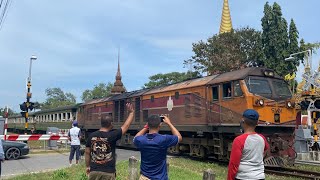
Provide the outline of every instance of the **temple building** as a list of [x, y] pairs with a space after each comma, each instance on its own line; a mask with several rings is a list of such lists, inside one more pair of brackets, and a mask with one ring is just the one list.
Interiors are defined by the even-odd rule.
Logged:
[[116, 75], [116, 82], [115, 80], [114, 85], [112, 89], [111, 90], [111, 94], [121, 94], [125, 92], [126, 92], [126, 90], [121, 80], [122, 79], [120, 69], [120, 61], [119, 63], [120, 57], [120, 51], [118, 54], [118, 67]]
[[219, 34], [227, 32], [231, 32], [232, 28], [232, 24], [230, 12], [228, 0], [224, 0], [223, 7], [222, 15], [221, 20], [220, 29]]

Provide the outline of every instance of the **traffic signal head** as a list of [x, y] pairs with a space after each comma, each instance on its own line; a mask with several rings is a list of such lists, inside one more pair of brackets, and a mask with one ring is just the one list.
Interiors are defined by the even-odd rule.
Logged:
[[23, 111], [27, 111], [28, 107], [26, 102], [22, 102], [24, 103], [20, 104], [20, 109]]
[[310, 101], [303, 100], [305, 101], [301, 101], [300, 104], [302, 110], [307, 110], [309, 106], [310, 102]]
[[31, 102], [29, 104], [29, 109], [32, 111], [34, 109], [35, 105], [35, 103]]

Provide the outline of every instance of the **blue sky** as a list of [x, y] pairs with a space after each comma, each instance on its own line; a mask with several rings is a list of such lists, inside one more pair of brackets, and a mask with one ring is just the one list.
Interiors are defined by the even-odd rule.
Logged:
[[[33, 101], [45, 101], [45, 89], [49, 87], [59, 87], [76, 95], [79, 102], [82, 92], [100, 82], [114, 82], [117, 65], [117, 55], [118, 47], [121, 46], [121, 71], [124, 83], [128, 91], [138, 89], [147, 81], [149, 76], [158, 73], [165, 73], [175, 71], [187, 71], [183, 66], [183, 60], [188, 59], [192, 54], [192, 43], [206, 39], [219, 31], [219, 27], [223, 0], [156, 0], [123, 0], [87, 1], [71, 0], [65, 1], [59, 0], [55, 1], [47, 0], [21, 0], [12, 2], [8, 14], [0, 33], [0, 56], [2, 84], [0, 91], [0, 107], [7, 105], [19, 112], [19, 104], [25, 100], [25, 85], [28, 72], [30, 56], [34, 54], [39, 58], [33, 63], [32, 72], [32, 83]], [[293, 17], [301, 36], [308, 42], [320, 41], [319, 34], [320, 0], [312, 0], [305, 1], [299, 0], [278, 0], [277, 2], [281, 5], [284, 16], [288, 21]], [[249, 26], [260, 30], [263, 13], [263, 6], [267, 1], [261, 0], [229, 0], [233, 25], [234, 28]], [[320, 58], [318, 54], [312, 57], [316, 65]], [[275, 1], [269, 1], [271, 4]]]

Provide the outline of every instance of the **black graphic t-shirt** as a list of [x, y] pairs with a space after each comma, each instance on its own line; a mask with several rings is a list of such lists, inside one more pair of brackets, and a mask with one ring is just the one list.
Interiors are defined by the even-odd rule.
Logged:
[[90, 171], [100, 171], [110, 173], [115, 173], [115, 164], [116, 162], [115, 157], [115, 153], [116, 141], [120, 139], [121, 139], [122, 133], [122, 129], [118, 129], [116, 130], [111, 130], [107, 132], [101, 131], [97, 131], [90, 134], [87, 141], [86, 146], [90, 148], [91, 150]]

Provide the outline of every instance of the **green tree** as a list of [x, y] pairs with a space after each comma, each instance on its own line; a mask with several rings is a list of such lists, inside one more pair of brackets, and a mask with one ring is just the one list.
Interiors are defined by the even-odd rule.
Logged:
[[100, 83], [94, 86], [95, 87], [91, 90], [88, 89], [83, 92], [81, 97], [82, 99], [82, 101], [88, 101], [86, 100], [101, 98], [109, 96], [111, 94], [111, 90], [113, 86], [113, 84], [109, 82], [107, 83], [109, 84], [101, 83]]
[[[311, 43], [306, 43], [303, 38], [300, 41], [300, 45], [299, 50], [300, 52], [308, 50], [312, 50], [312, 51], [314, 54], [316, 50], [320, 48], [320, 44], [319, 42]], [[301, 54], [297, 56], [297, 60], [301, 60], [303, 64], [304, 63], [305, 63], [304, 61], [305, 55], [303, 54]]]
[[149, 82], [144, 84], [144, 87], [142, 88], [149, 88], [172, 84], [184, 81], [188, 79], [191, 79], [201, 77], [200, 73], [198, 72], [193, 72], [188, 71], [188, 72], [184, 73], [186, 72], [179, 73], [181, 72], [173, 72], [164, 74], [160, 73], [149, 77]]
[[[289, 30], [289, 45], [288, 50], [290, 54], [292, 54], [298, 52], [299, 52], [300, 48], [299, 47], [298, 41], [299, 37], [299, 33], [297, 29], [293, 19], [292, 18], [290, 23]], [[297, 70], [298, 65], [299, 67], [300, 62], [298, 58], [297, 58], [289, 64], [289, 69], [293, 69], [295, 73]]]
[[45, 102], [41, 104], [41, 110], [54, 108], [60, 107], [77, 104], [76, 103], [76, 96], [71, 93], [65, 93], [59, 88], [47, 88], [45, 92], [47, 97], [47, 98]]
[[217, 34], [209, 38], [206, 42], [200, 41], [197, 43], [193, 43], [193, 49], [194, 55], [189, 59], [184, 61], [184, 64], [188, 64], [193, 63], [196, 71], [206, 72], [209, 74], [223, 73], [224, 72], [240, 69], [246, 66], [246, 64], [250, 62], [251, 64], [258, 65], [262, 65], [263, 63], [264, 55], [262, 49], [262, 45], [261, 34], [260, 32], [248, 27], [244, 28], [238, 29], [227, 33]]
[[[11, 116], [18, 115], [18, 113], [13, 110], [9, 108], [8, 109], [8, 116], [10, 117]], [[6, 108], [0, 108], [0, 116], [1, 116], [5, 117]]]
[[266, 55], [265, 66], [272, 69], [273, 69], [281, 76], [287, 75], [289, 71], [288, 68], [292, 62], [287, 61], [283, 60], [289, 55], [289, 44], [288, 27], [287, 22], [282, 16], [281, 7], [275, 2], [272, 7], [266, 2], [264, 9], [264, 15], [261, 20], [262, 24], [262, 41], [265, 57]]

